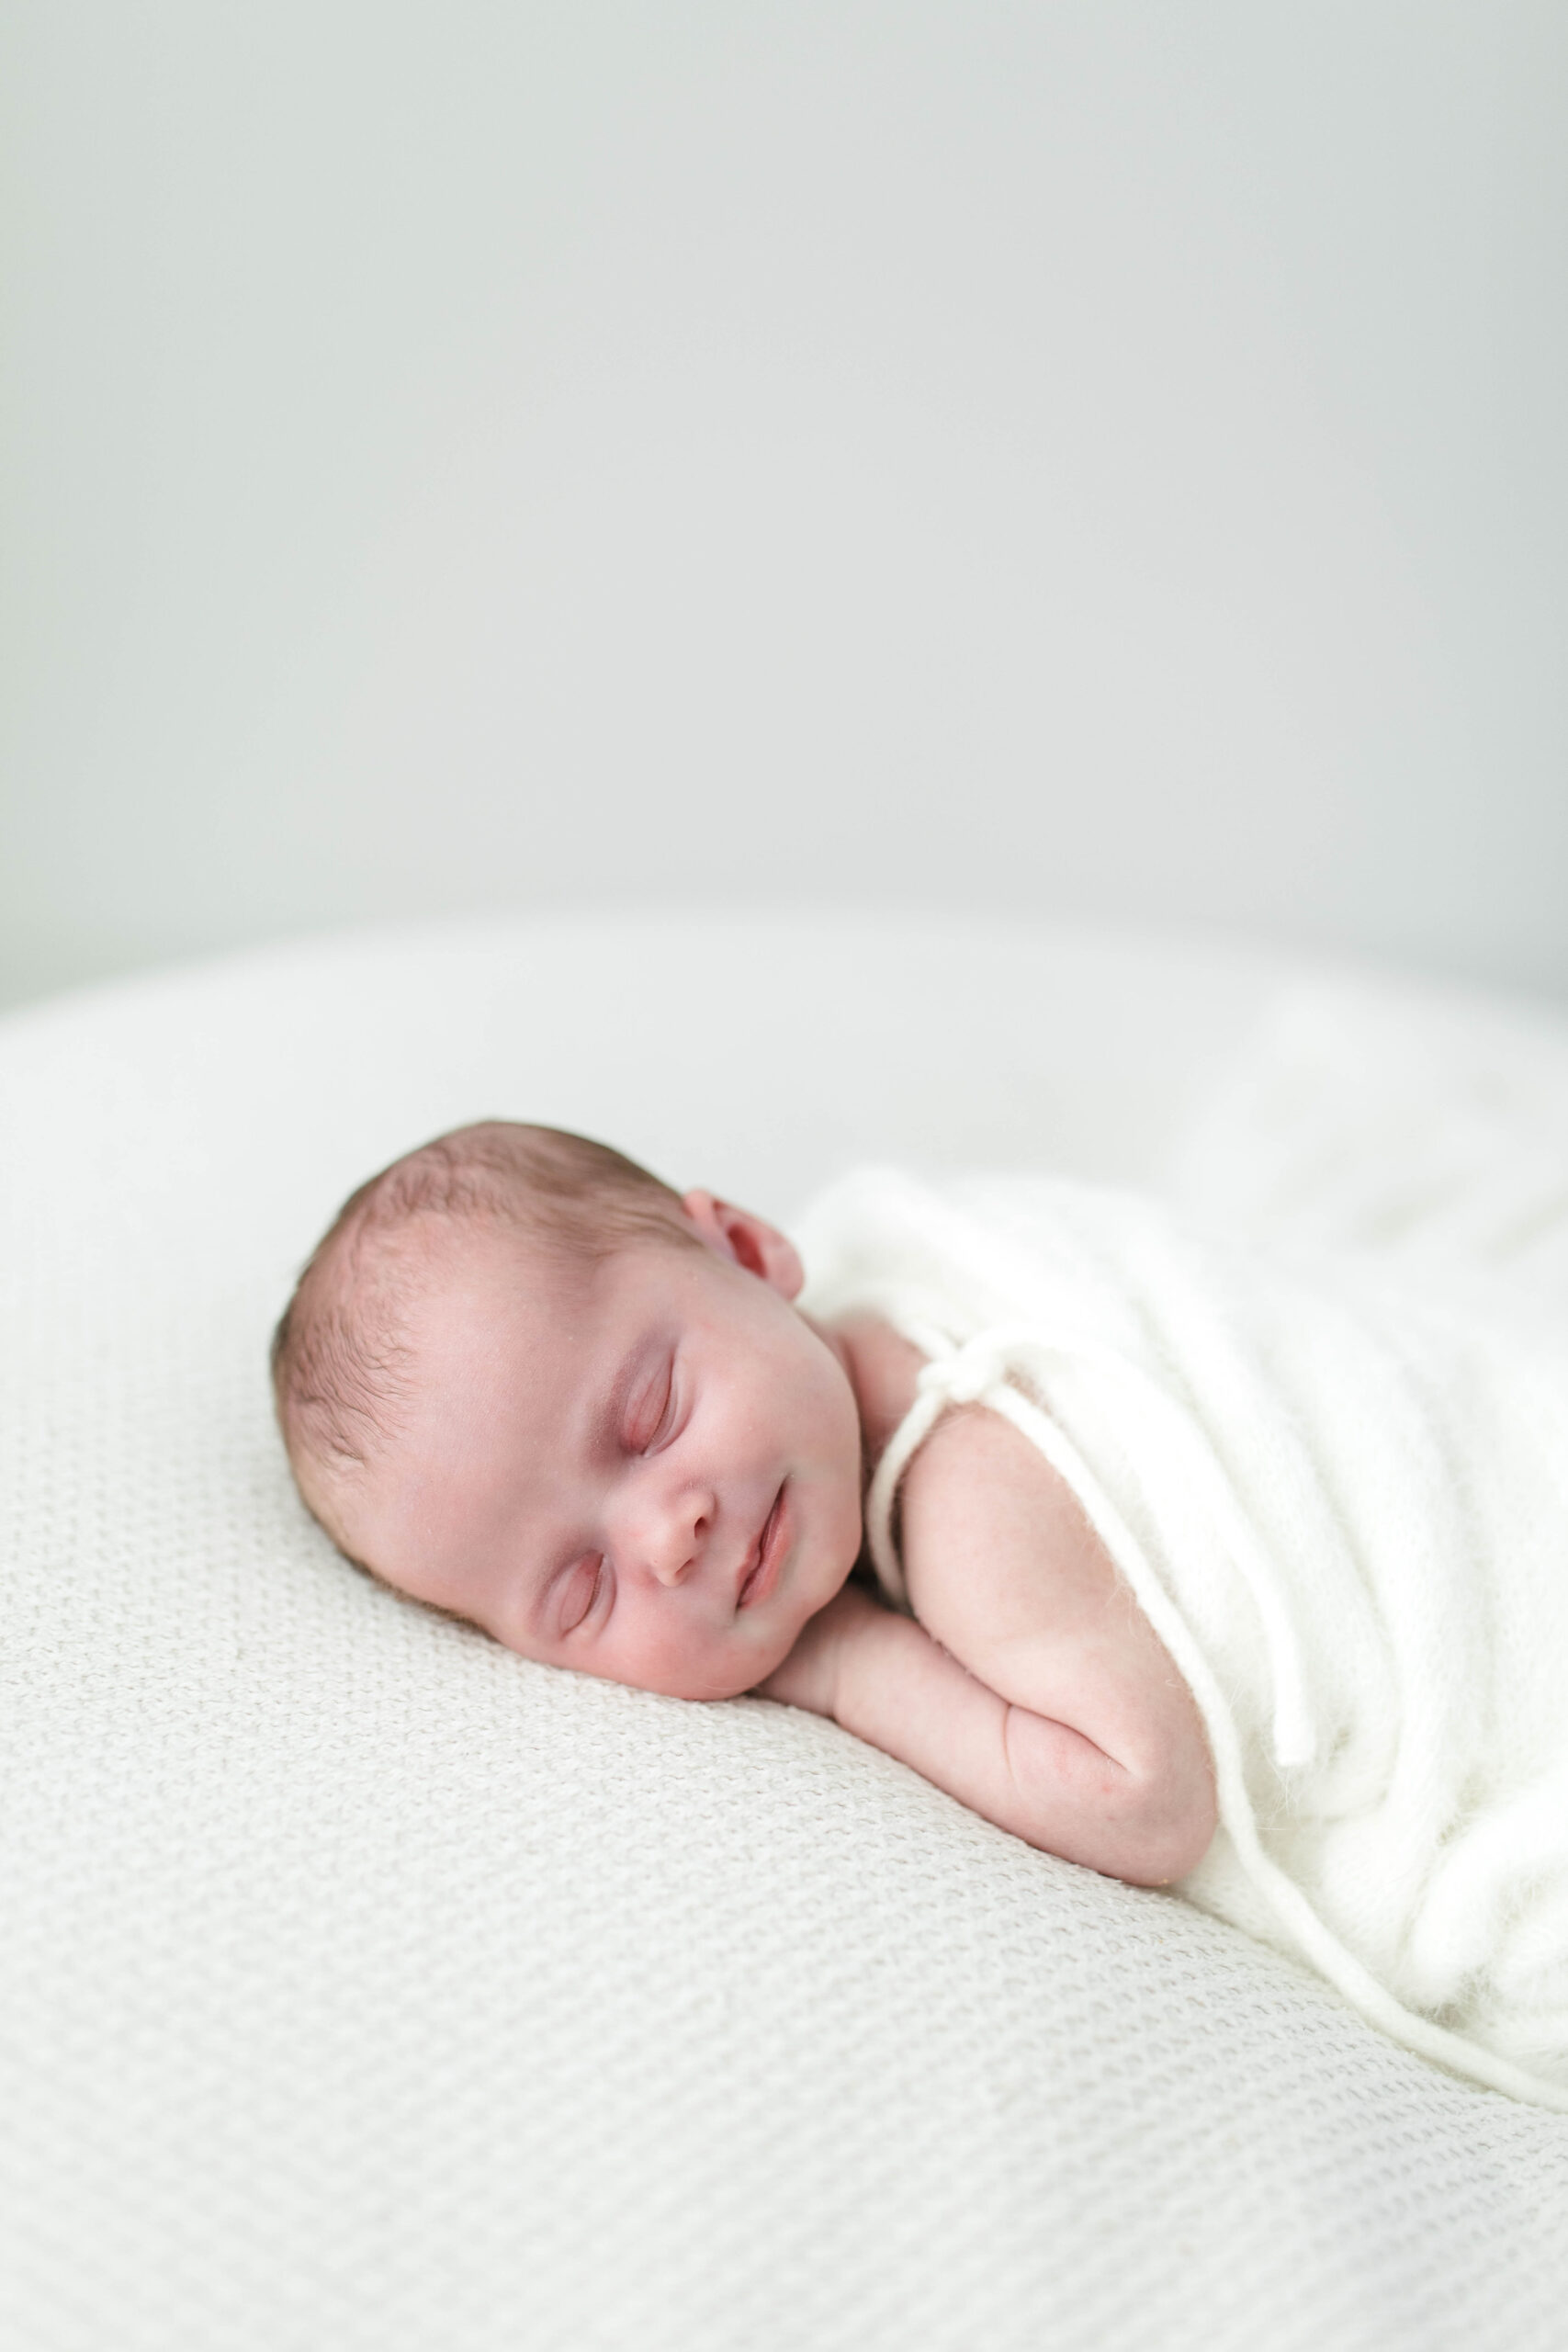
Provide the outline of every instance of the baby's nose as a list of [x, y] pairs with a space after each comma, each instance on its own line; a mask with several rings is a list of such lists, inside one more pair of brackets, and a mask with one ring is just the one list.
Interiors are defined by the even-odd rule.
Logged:
[[704, 1552], [712, 1526], [714, 1509], [710, 1496], [682, 1496], [651, 1520], [645, 1531], [643, 1547], [647, 1566], [658, 1581], [670, 1589], [679, 1585], [694, 1570]]

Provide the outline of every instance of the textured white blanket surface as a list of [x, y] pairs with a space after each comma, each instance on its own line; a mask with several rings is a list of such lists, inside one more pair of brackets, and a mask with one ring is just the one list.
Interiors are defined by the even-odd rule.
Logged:
[[[265, 1340], [298, 1261], [348, 1187], [402, 1148], [459, 1119], [493, 1113], [575, 1125], [784, 1217], [842, 1166], [874, 1158], [939, 1176], [966, 1164], [1166, 1184], [1274, 1230], [1327, 1195], [1303, 1157], [1316, 1138], [1337, 1170], [1335, 1246], [1419, 1250], [1466, 1228], [1475, 1280], [1547, 1295], [1552, 1136], [1568, 1103], [1568, 1047], [1552, 1022], [1359, 981], [1327, 993], [1263, 962], [1093, 940], [786, 918], [503, 926], [307, 946], [39, 1009], [0, 1030], [0, 1576], [2, 1583], [0, 2339], [27, 2352], [1120, 2352], [1561, 2350], [1568, 2341], [1568, 2120], [1459, 2079], [1397, 2046], [1288, 1957], [1168, 1895], [1128, 1889], [1031, 1852], [829, 1725], [757, 1701], [690, 1707], [537, 1668], [372, 1588], [338, 1560], [295, 1501], [269, 1420]], [[1354, 1102], [1375, 1020], [1427, 1056], [1425, 1158], [1381, 1197]], [[1464, 1200], [1529, 1161], [1523, 1205], [1463, 1228]]]

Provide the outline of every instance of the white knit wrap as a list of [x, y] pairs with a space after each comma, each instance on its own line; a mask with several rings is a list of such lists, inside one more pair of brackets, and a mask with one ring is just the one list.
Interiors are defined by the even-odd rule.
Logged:
[[1359, 1276], [1273, 1264], [1257, 1252], [1226, 1252], [1151, 1202], [1063, 1182], [993, 1180], [931, 1188], [871, 1170], [825, 1194], [807, 1220], [817, 1311], [877, 1310], [927, 1357], [912, 1404], [879, 1461], [868, 1498], [868, 1547], [889, 1600], [906, 1599], [891, 1527], [898, 1484], [914, 1452], [950, 1405], [983, 1401], [1021, 1430], [1066, 1480], [1194, 1693], [1213, 1747], [1223, 1831], [1182, 1891], [1307, 1960], [1382, 2029], [1428, 2056], [1511, 2093], [1568, 2111], [1568, 1347], [1469, 1304], [1463, 1312]]

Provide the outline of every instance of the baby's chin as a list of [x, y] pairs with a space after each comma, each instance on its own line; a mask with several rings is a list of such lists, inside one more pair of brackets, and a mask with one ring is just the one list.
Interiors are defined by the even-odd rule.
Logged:
[[662, 1695], [692, 1701], [716, 1702], [742, 1696], [755, 1690], [784, 1663], [807, 1623], [831, 1600], [849, 1574], [847, 1568], [830, 1591], [815, 1600], [809, 1609], [793, 1611], [775, 1623], [757, 1626], [742, 1645], [726, 1645], [699, 1658], [661, 1658], [655, 1667], [649, 1660], [646, 1673], [624, 1672], [610, 1677]]
[[782, 1665], [798, 1638], [799, 1626], [769, 1644], [748, 1645], [744, 1657], [676, 1662], [643, 1675], [626, 1674], [611, 1677], [663, 1696], [705, 1702], [716, 1702], [739, 1697], [754, 1690]]

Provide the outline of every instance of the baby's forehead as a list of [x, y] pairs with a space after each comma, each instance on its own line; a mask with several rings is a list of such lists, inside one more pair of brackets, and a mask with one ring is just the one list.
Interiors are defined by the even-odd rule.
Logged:
[[404, 1270], [411, 1338], [458, 1329], [491, 1330], [508, 1327], [536, 1340], [558, 1337], [564, 1342], [582, 1341], [597, 1329], [642, 1306], [664, 1306], [690, 1286], [691, 1263], [698, 1254], [647, 1239], [621, 1240], [601, 1250], [568, 1248], [498, 1221], [487, 1220], [430, 1236], [410, 1257]]
[[427, 1229], [412, 1234], [388, 1255], [390, 1287], [400, 1292], [415, 1327], [450, 1317], [484, 1319], [500, 1311], [526, 1311], [547, 1321], [576, 1314], [600, 1287], [598, 1268], [588, 1256], [552, 1246], [504, 1221], [487, 1219], [426, 1221]]

